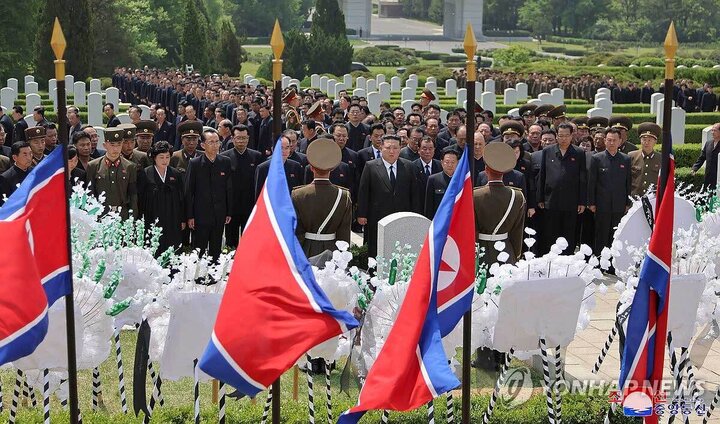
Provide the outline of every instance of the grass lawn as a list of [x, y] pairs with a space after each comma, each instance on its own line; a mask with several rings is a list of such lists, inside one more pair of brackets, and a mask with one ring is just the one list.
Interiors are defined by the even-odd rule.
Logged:
[[[82, 371], [78, 374], [80, 403], [84, 423], [139, 423], [143, 421], [132, 414], [132, 393], [133, 367], [136, 333], [132, 331], [122, 331], [121, 336], [127, 398], [130, 414], [122, 415], [119, 401], [117, 372], [114, 353], [100, 367], [104, 408], [96, 413], [91, 411], [91, 371]], [[193, 383], [191, 377], [179, 381], [164, 381], [162, 387], [165, 405], [157, 409], [152, 423], [166, 422], [180, 423], [192, 421]], [[282, 376], [282, 421], [288, 423], [307, 422], [307, 382], [305, 373], [299, 373], [298, 401], [293, 400], [293, 370]], [[529, 422], [517, 417], [543, 412], [544, 398], [541, 394], [540, 375], [532, 373], [533, 397], [523, 405], [513, 408], [499, 407], [493, 422], [506, 423], [538, 422], [529, 417]], [[259, 423], [267, 394], [261, 393], [255, 401], [247, 399], [235, 400], [227, 399], [228, 423]], [[492, 390], [495, 374], [473, 370], [473, 388], [478, 395], [473, 397], [473, 422], [479, 419], [487, 403], [487, 396]], [[358, 388], [353, 384], [349, 395], [339, 393], [340, 368], [331, 373], [334, 419], [357, 401]], [[211, 396], [212, 388], [209, 382], [200, 386], [201, 408], [204, 422], [216, 422], [217, 407], [212, 404]], [[314, 376], [315, 407], [317, 422], [326, 422], [325, 391], [324, 376]], [[4, 413], [0, 414], [0, 421], [7, 420], [15, 377], [15, 370], [0, 370], [0, 380], [4, 389]], [[20, 409], [17, 423], [38, 423], [42, 416], [42, 394], [37, 392], [39, 406], [35, 408], [25, 406]], [[391, 414], [391, 422], [424, 422], [425, 407], [413, 412]], [[53, 396], [51, 406], [54, 422], [67, 422], [67, 412], [62, 410], [58, 401]], [[572, 405], [563, 408], [563, 416], [570, 422], [602, 422], [599, 409], [590, 415], [596, 418], [591, 421], [572, 420]], [[443, 396], [435, 401], [436, 419], [444, 417], [446, 400]], [[375, 412], [367, 415], [361, 423], [379, 422], [379, 413]], [[456, 422], [459, 422], [460, 408], [459, 392], [455, 391]], [[587, 402], [579, 402], [580, 407], [592, 409]], [[522, 362], [514, 361], [512, 367], [525, 366]], [[148, 382], [147, 391], [148, 397], [153, 390]], [[604, 398], [600, 396], [597, 404], [602, 407]]]

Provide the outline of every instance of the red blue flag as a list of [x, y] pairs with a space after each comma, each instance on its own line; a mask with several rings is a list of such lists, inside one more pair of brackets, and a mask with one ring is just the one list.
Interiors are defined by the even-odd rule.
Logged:
[[19, 359], [32, 353], [45, 337], [48, 326], [48, 303], [33, 257], [30, 225], [24, 216], [10, 221], [0, 221], [0, 243], [3, 247], [0, 251], [0, 305], [0, 365]]
[[282, 150], [279, 139], [272, 157], [267, 179], [235, 254], [233, 267], [220, 306], [211, 338], [200, 362], [200, 368], [209, 375], [233, 386], [240, 392], [252, 396], [263, 390], [275, 381], [303, 355], [314, 346], [358, 326], [358, 322], [348, 312], [336, 310], [315, 280], [311, 267], [295, 235], [296, 216], [288, 188], [281, 155]]
[[658, 423], [658, 417], [653, 411], [653, 399], [662, 389], [662, 381], [667, 330], [674, 215], [674, 158], [670, 153], [668, 171], [660, 176], [660, 189], [665, 188], [661, 197], [659, 192], [655, 207], [656, 213], [654, 229], [650, 239], [648, 251], [642, 265], [640, 277], [628, 319], [627, 335], [622, 358], [619, 385], [624, 394], [623, 411], [627, 416], [645, 416], [645, 423]]
[[[472, 195], [468, 161], [468, 147], [453, 176], [432, 222], [420, 253], [405, 297], [389, 335], [366, 379], [359, 396], [358, 404], [339, 417], [338, 424], [357, 423], [366, 411], [376, 409], [402, 411], [412, 410], [426, 404], [439, 395], [458, 387], [460, 383], [451, 370], [441, 342], [441, 326], [447, 335], [471, 305], [473, 292], [474, 246], [474, 229]], [[447, 271], [457, 275], [444, 276]]]
[[436, 214], [442, 216], [444, 221], [449, 221], [449, 226], [445, 243], [442, 249], [440, 267], [438, 271], [437, 296], [438, 320], [442, 338], [452, 331], [463, 316], [471, 308], [474, 292], [475, 242], [474, 231], [467, 231], [475, 227], [474, 216], [473, 193], [469, 162], [471, 155], [467, 145]]
[[56, 300], [72, 292], [72, 281], [69, 264], [69, 254], [67, 246], [69, 225], [66, 215], [66, 184], [64, 171], [63, 148], [60, 144], [33, 169], [0, 209], [0, 221], [14, 220], [22, 216], [26, 217], [35, 236], [34, 247], [35, 263], [47, 296], [48, 305], [52, 305]]

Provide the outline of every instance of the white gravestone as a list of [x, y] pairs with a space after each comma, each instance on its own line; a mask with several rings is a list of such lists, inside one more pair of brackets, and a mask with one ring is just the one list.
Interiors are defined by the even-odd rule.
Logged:
[[467, 99], [467, 89], [465, 88], [460, 88], [457, 90], [456, 97], [456, 103], [459, 105], [464, 107], [465, 104]]
[[76, 81], [73, 85], [74, 100], [73, 101], [74, 105], [79, 106], [86, 106], [86, 86], [85, 82], [81, 81]]
[[611, 98], [611, 93], [610, 89], [604, 87], [597, 89], [597, 93], [603, 93], [609, 98]]
[[320, 86], [320, 76], [317, 74], [312, 74], [311, 77], [311, 87], [314, 88], [319, 88]]
[[335, 98], [337, 93], [336, 91], [336, 87], [337, 81], [334, 79], [328, 79], [325, 85], [326, 85], [326, 91], [327, 95], [331, 98]]
[[389, 101], [391, 97], [391, 86], [389, 83], [385, 82], [381, 82], [378, 86], [379, 94], [380, 92], [380, 97], [382, 101]]
[[38, 83], [33, 81], [31, 81], [25, 84], [25, 93], [27, 94], [31, 94], [38, 93]]
[[449, 113], [447, 110], [443, 109], [441, 109], [440, 118], [441, 118], [441, 122], [447, 122], [447, 117]]
[[553, 99], [553, 103], [552, 104], [559, 106], [563, 104], [564, 102], [564, 90], [560, 88], [553, 88], [550, 92], [551, 95]]
[[[656, 124], [661, 126], [663, 125], [664, 109], [664, 98], [662, 98], [658, 100], [656, 110]], [[674, 107], [676, 106], [674, 101], [672, 101], [672, 106], [670, 107]]]
[[37, 125], [36, 124], [33, 118], [33, 115], [31, 114], [29, 115], [28, 115], [23, 118], [28, 125], [28, 127], [32, 127]]
[[353, 96], [362, 97], [366, 97], [366, 93], [365, 89], [359, 88], [357, 88], [353, 90]]
[[445, 81], [445, 95], [449, 97], [453, 97], [456, 96], [457, 90], [457, 82], [455, 79], [449, 78]]
[[369, 93], [375, 91], [377, 91], [377, 81], [374, 79], [368, 79], [366, 83], [366, 91]]
[[[98, 136], [98, 144], [101, 145], [103, 144], [105, 140], [104, 131], [105, 133], [105, 128], [97, 126], [93, 127], [95, 128]], [[101, 125], [103, 124], [98, 124]]]
[[431, 76], [426, 79], [426, 83], [428, 82], [432, 82], [436, 84], [437, 84], [437, 80], [436, 77]]
[[587, 111], [587, 114], [588, 118], [597, 117], [604, 117], [609, 119], [611, 114], [611, 112], [606, 109], [598, 108], [593, 107]]
[[702, 145], [703, 145], [711, 140], [712, 140], [712, 133], [711, 131], [713, 127], [711, 124], [710, 126], [706, 127], [702, 130], [702, 137], [701, 141]]
[[24, 78], [24, 86], [26, 94], [27, 92], [27, 84], [31, 82], [34, 82], [34, 76], [30, 75], [25, 75]]
[[673, 145], [685, 143], [685, 134], [686, 112], [685, 110], [679, 107], [673, 107], [671, 116], [672, 120], [671, 127], [672, 143]]
[[424, 88], [430, 90], [433, 94], [437, 95], [437, 86], [436, 81], [432, 80], [434, 81], [428, 81], [426, 82]]
[[553, 104], [553, 100], [552, 96], [548, 93], [542, 93], [538, 95], [538, 100], [540, 100], [542, 104]]
[[413, 100], [405, 100], [401, 102], [401, 106], [405, 112], [407, 114], [406, 115], [412, 112], [412, 105], [416, 102]]
[[16, 93], [14, 89], [10, 87], [5, 87], [0, 90], [0, 106], [4, 107], [6, 110], [10, 110], [14, 105], [16, 98]]
[[375, 116], [379, 116], [380, 110], [380, 106], [381, 102], [380, 93], [376, 91], [368, 93], [367, 98], [368, 107], [371, 113], [375, 115]]
[[408, 77], [408, 79], [412, 79], [417, 80], [418, 78], [417, 74], [410, 74]]
[[383, 74], [377, 74], [375, 78], [378, 84], [378, 85], [386, 81], [386, 76]]
[[405, 86], [407, 88], [411, 88], [414, 90], [416, 90], [418, 86], [418, 81], [419, 80], [410, 78], [406, 81]]
[[115, 112], [119, 111], [119, 91], [117, 88], [113, 87], [109, 87], [105, 92], [105, 99], [106, 103], [110, 103], [113, 104]]
[[532, 99], [528, 101], [527, 100], [527, 104], [533, 104], [539, 106], [543, 104], [539, 99]]
[[151, 119], [151, 115], [150, 108], [146, 105], [139, 105], [139, 107], [141, 110], [141, 120], [147, 120]]
[[120, 113], [116, 115], [121, 124], [127, 124], [132, 123], [132, 122], [128, 114], [126, 113]]
[[289, 84], [291, 78], [288, 76], [283, 76], [281, 82], [281, 86], [283, 90], [287, 88]]
[[53, 108], [56, 112], [58, 110], [57, 93], [57, 88], [55, 88], [49, 92], [49, 97], [53, 102]]
[[348, 74], [344, 74], [343, 77], [343, 83], [346, 88], [352, 88], [352, 75]]
[[412, 100], [414, 101], [415, 99], [416, 90], [414, 88], [410, 87], [406, 87], [402, 89], [401, 100], [401, 101]]
[[523, 82], [519, 82], [521, 83], [517, 83], [515, 88], [517, 91], [519, 100], [523, 100], [527, 99], [528, 95], [528, 85]]
[[336, 92], [335, 98], [337, 98], [342, 91], [346, 91], [347, 89], [347, 87], [342, 82], [338, 82], [335, 86], [335, 94]]
[[475, 99], [478, 103], [480, 102], [482, 93], [484, 92], [482, 83], [478, 82], [475, 82]]
[[321, 76], [319, 80], [319, 87], [321, 91], [326, 93], [329, 79], [327, 76]]
[[494, 92], [486, 91], [483, 92], [480, 100], [480, 104], [483, 109], [491, 111], [494, 115], [496, 112], [496, 96]]
[[300, 81], [296, 79], [291, 79], [289, 83], [289, 86], [294, 86], [299, 89], [300, 87]]
[[31, 93], [26, 95], [26, 110], [30, 112], [31, 111], [37, 106], [41, 106], [41, 98], [38, 94], [34, 93]]
[[102, 87], [101, 80], [97, 79], [91, 79], [89, 87], [89, 92], [94, 92], [99, 93], [102, 91]]
[[395, 92], [400, 91], [401, 87], [401, 78], [396, 76], [393, 76], [390, 81], [391, 89], [391, 91]]
[[48, 81], [48, 90], [50, 99], [55, 103], [57, 100], [56, 98], [55, 91], [57, 87], [57, 80], [53, 78]]
[[102, 94], [98, 92], [92, 92], [87, 96], [88, 110], [88, 124], [94, 126], [94, 127], [103, 125], [103, 103]]
[[492, 79], [486, 79], [484, 82], [484, 91], [495, 93], [495, 89], [496, 89], [495, 85], [495, 81]]
[[19, 85], [18, 84], [18, 80], [15, 78], [9, 78], [7, 81], [7, 87], [12, 88], [17, 94]]
[[[399, 242], [401, 247], [410, 244], [412, 252], [419, 252], [427, 236], [431, 221], [422, 215], [410, 212], [396, 212], [385, 217], [378, 222], [377, 248], [378, 256], [384, 258], [389, 261], [396, 248], [396, 243]], [[379, 268], [378, 273], [383, 272]]]
[[656, 115], [658, 112], [658, 102], [665, 97], [663, 93], [654, 93], [651, 95], [650, 106], [650, 113]]
[[252, 75], [248, 74], [245, 74], [243, 80], [244, 84], [249, 84], [250, 79], [252, 79]]
[[601, 116], [607, 116], [609, 117], [612, 113], [612, 103], [609, 99], [601, 98], [600, 99], [596, 99], [594, 103], [594, 107], [606, 111], [606, 114]]
[[66, 75], [65, 78], [65, 83], [66, 91], [71, 91], [74, 84], [74, 76], [72, 75]]
[[260, 81], [254, 78], [253, 78], [249, 81], [249, 85], [251, 85], [253, 89], [260, 85]]
[[504, 95], [503, 104], [506, 105], [514, 105], [518, 103], [518, 94], [516, 89], [512, 88], [508, 88], [504, 90]]
[[355, 84], [355, 88], [358, 89], [367, 90], [367, 80], [365, 77], [361, 76], [360, 76], [356, 79]]

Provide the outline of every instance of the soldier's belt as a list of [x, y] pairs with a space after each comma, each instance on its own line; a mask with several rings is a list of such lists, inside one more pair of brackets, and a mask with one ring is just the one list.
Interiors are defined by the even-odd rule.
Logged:
[[508, 237], [508, 233], [494, 234], [490, 234], [478, 233], [478, 240], [483, 241], [503, 241], [507, 239]]
[[336, 233], [325, 234], [315, 233], [306, 232], [305, 235], [305, 239], [315, 241], [334, 241], [336, 238]]

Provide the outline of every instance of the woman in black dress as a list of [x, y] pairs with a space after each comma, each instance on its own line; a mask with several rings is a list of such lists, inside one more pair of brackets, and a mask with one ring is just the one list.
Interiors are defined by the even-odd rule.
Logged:
[[154, 224], [162, 228], [162, 234], [159, 241], [159, 247], [156, 253], [157, 257], [171, 247], [175, 250], [180, 249], [182, 242], [182, 231], [185, 227], [182, 174], [174, 168], [169, 166], [172, 149], [167, 141], [158, 141], [151, 149], [149, 153], [154, 165], [147, 167], [139, 173], [138, 178], [139, 209], [145, 221], [146, 228], [150, 229]]

